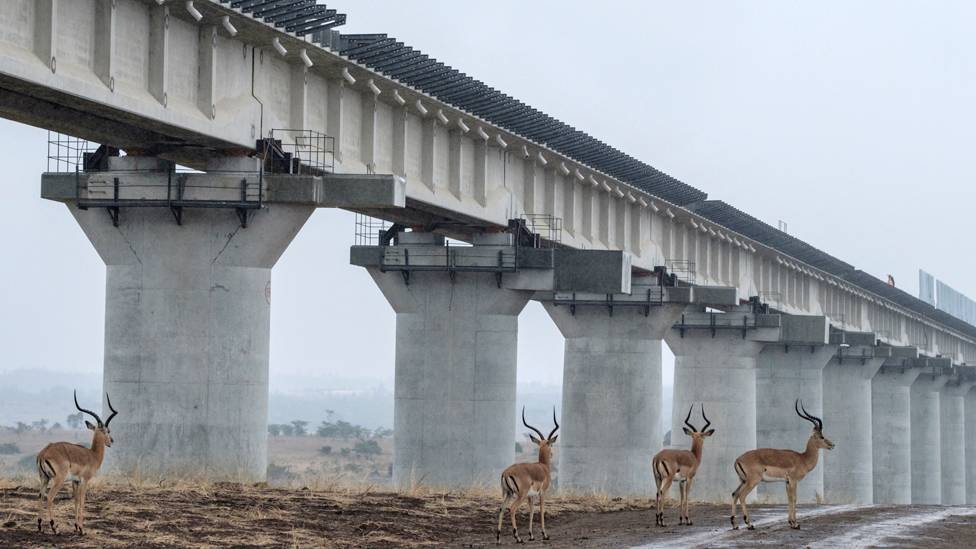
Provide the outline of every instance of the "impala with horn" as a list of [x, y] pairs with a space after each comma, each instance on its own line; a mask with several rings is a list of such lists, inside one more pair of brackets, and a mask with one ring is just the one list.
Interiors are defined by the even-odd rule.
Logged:
[[798, 399], [795, 405], [797, 414], [802, 418], [813, 423], [813, 429], [804, 452], [800, 453], [792, 450], [774, 449], [756, 449], [743, 454], [734, 462], [734, 469], [740, 480], [740, 484], [733, 493], [731, 522], [734, 530], [739, 528], [736, 524], [736, 501], [740, 501], [744, 521], [750, 530], [754, 529], [748, 518], [745, 500], [748, 494], [761, 482], [785, 482], [789, 508], [788, 520], [792, 529], [800, 529], [796, 516], [797, 484], [818, 464], [820, 448], [831, 450], [836, 446], [824, 437], [822, 420], [807, 413]]
[[539, 430], [526, 423], [524, 406], [522, 417], [525, 426], [535, 432], [539, 438], [530, 435], [531, 442], [539, 445], [538, 463], [520, 463], [509, 466], [501, 473], [501, 486], [504, 498], [501, 507], [496, 534], [496, 542], [500, 541], [500, 535], [504, 512], [508, 510], [512, 521], [513, 533], [517, 543], [523, 543], [518, 534], [515, 518], [516, 511], [527, 498], [529, 503], [529, 541], [534, 540], [532, 529], [534, 512], [532, 497], [538, 497], [540, 509], [540, 521], [544, 540], [549, 540], [545, 527], [545, 496], [551, 482], [551, 463], [552, 451], [551, 447], [559, 436], [554, 434], [559, 427], [554, 408], [554, 419], [555, 427], [546, 438]]
[[109, 424], [118, 413], [112, 406], [107, 394], [108, 405], [112, 413], [104, 423], [95, 412], [80, 408], [75, 390], [75, 404], [78, 411], [91, 415], [97, 422], [96, 426], [86, 420], [86, 427], [94, 432], [90, 449], [67, 442], [50, 443], [39, 452], [36, 459], [37, 468], [41, 482], [38, 518], [38, 530], [42, 531], [42, 519], [45, 506], [45, 498], [51, 529], [58, 534], [53, 515], [53, 502], [56, 495], [66, 481], [70, 481], [73, 495], [75, 512], [75, 529], [80, 535], [84, 535], [83, 520], [83, 506], [88, 483], [94, 476], [102, 463], [106, 447], [110, 447], [114, 441], [110, 433]]
[[714, 433], [714, 429], [707, 430], [711, 423], [706, 417], [702, 404], [702, 414], [705, 424], [700, 431], [689, 422], [693, 409], [693, 404], [684, 423], [688, 426], [683, 429], [684, 433], [692, 437], [691, 450], [664, 449], [654, 456], [652, 464], [657, 489], [656, 506], [656, 526], [666, 527], [663, 510], [664, 499], [674, 480], [678, 480], [680, 493], [679, 514], [679, 524], [692, 525], [688, 512], [691, 485], [701, 461], [704, 442], [704, 437], [709, 437]]

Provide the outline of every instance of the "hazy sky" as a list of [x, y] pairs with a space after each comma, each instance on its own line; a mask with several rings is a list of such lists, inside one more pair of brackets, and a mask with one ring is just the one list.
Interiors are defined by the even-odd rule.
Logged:
[[[972, 187], [976, 142], [976, 4], [967, 2], [930, 4], [886, 2], [593, 2], [496, 0], [492, 2], [347, 0], [328, 4], [349, 16], [343, 33], [387, 33], [432, 56], [774, 226], [785, 220], [790, 233], [880, 278], [892, 273], [900, 287], [917, 296], [917, 272], [920, 267], [971, 297], [976, 297], [976, 251], [971, 238], [976, 194]], [[102, 369], [105, 267], [64, 206], [39, 199], [40, 173], [45, 170], [46, 132], [0, 120], [0, 145], [6, 164], [0, 172], [0, 296], [0, 370], [29, 367], [98, 372]], [[393, 376], [394, 314], [365, 272], [347, 264], [354, 231], [351, 213], [319, 209], [273, 270], [271, 372], [372, 375], [386, 379]], [[520, 317], [519, 381], [560, 381], [563, 340], [539, 305], [532, 303]]]

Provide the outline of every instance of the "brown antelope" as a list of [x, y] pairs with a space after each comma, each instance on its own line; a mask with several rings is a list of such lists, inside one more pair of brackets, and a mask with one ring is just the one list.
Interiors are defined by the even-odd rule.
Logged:
[[[109, 423], [117, 414], [108, 399], [108, 405], [112, 413], [104, 423], [94, 412], [80, 408], [75, 391], [75, 404], [77, 409], [94, 417], [97, 422], [97, 427], [86, 420], [86, 427], [94, 432], [91, 449], [67, 442], [50, 443], [37, 454], [37, 467], [41, 482], [38, 518], [38, 531], [42, 532], [42, 518], [45, 505], [45, 499], [52, 530], [58, 535], [53, 516], [53, 499], [66, 481], [71, 481], [75, 508], [75, 529], [80, 535], [84, 535], [83, 520], [83, 508], [87, 485], [97, 472], [103, 460], [106, 447], [110, 447], [114, 441], [109, 431]], [[53, 485], [48, 491], [48, 486], [53, 480]]]
[[795, 405], [796, 411], [799, 416], [813, 423], [814, 427], [806, 446], [806, 450], [802, 453], [791, 450], [771, 449], [756, 449], [743, 454], [734, 462], [734, 469], [740, 480], [740, 484], [733, 493], [731, 522], [734, 530], [738, 529], [736, 522], [736, 500], [740, 501], [744, 520], [750, 530], [754, 529], [748, 518], [745, 501], [748, 494], [761, 482], [785, 482], [789, 506], [788, 520], [792, 529], [799, 529], [800, 525], [796, 518], [796, 504], [797, 484], [818, 464], [820, 448], [831, 450], [836, 446], [823, 436], [822, 429], [822, 420], [807, 413], [798, 399]]
[[504, 498], [501, 507], [496, 534], [496, 542], [500, 541], [500, 534], [504, 513], [507, 508], [512, 521], [513, 533], [517, 543], [523, 543], [518, 534], [515, 518], [516, 511], [527, 498], [529, 506], [529, 541], [534, 540], [532, 528], [534, 512], [532, 497], [538, 497], [539, 501], [542, 532], [544, 540], [549, 540], [545, 527], [545, 497], [551, 481], [551, 462], [552, 452], [551, 447], [559, 436], [554, 434], [559, 427], [554, 411], [555, 429], [545, 438], [539, 430], [527, 424], [525, 420], [523, 407], [523, 424], [537, 433], [539, 438], [530, 435], [531, 441], [539, 445], [538, 463], [520, 463], [509, 466], [501, 473], [501, 486]]
[[704, 437], [709, 437], [714, 433], [714, 429], [705, 431], [709, 427], [710, 422], [705, 415], [702, 404], [702, 415], [706, 423], [701, 430], [696, 429], [689, 421], [693, 408], [693, 404], [684, 423], [689, 427], [683, 429], [684, 433], [692, 437], [691, 451], [685, 450], [664, 449], [653, 457], [653, 466], [654, 476], [657, 487], [656, 510], [656, 526], [666, 527], [663, 510], [664, 498], [676, 477], [679, 483], [680, 498], [679, 509], [679, 524], [691, 525], [688, 509], [692, 482], [701, 461], [704, 442]]

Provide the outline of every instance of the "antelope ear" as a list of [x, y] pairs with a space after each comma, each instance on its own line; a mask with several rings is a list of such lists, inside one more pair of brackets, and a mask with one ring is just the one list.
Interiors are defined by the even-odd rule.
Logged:
[[704, 432], [702, 435], [708, 437], [706, 436], [710, 436], [713, 434], [715, 430], [713, 429], [709, 429], [709, 430]]
[[687, 428], [683, 428], [684, 433], [689, 436], [693, 436], [693, 432]]
[[559, 435], [555, 435], [547, 441], [549, 445], [551, 445], [555, 443]]
[[94, 431], [96, 428], [97, 427], [88, 421], [85, 422], [87, 428]]
[[533, 443], [537, 444], [541, 444], [541, 441], [535, 437], [531, 435], [530, 434], [530, 439]]

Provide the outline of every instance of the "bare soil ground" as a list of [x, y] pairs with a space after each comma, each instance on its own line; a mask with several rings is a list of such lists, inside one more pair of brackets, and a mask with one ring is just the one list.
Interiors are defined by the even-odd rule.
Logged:
[[[70, 491], [63, 490], [54, 508], [61, 535], [37, 531], [37, 487], [0, 479], [0, 548], [226, 548], [408, 548], [438, 546], [461, 548], [495, 547], [499, 495], [480, 490], [445, 492], [417, 489], [400, 492], [378, 491], [371, 487], [306, 486], [302, 488], [272, 488], [263, 484], [209, 483], [194, 479], [169, 480], [160, 485], [144, 480], [121, 483], [97, 482], [89, 492], [86, 504], [86, 536], [72, 533]], [[650, 501], [559, 494], [552, 496], [547, 515], [548, 542], [542, 542], [536, 514], [535, 545], [556, 548], [758, 547], [763, 546], [823, 548], [893, 546], [932, 548], [970, 548], [976, 544], [976, 507], [811, 505], [798, 508], [802, 530], [791, 530], [785, 521], [786, 509], [783, 505], [752, 505], [749, 512], [757, 530], [731, 530], [727, 505], [697, 504], [690, 509], [694, 525], [655, 528]], [[502, 532], [501, 545], [515, 545], [507, 520]], [[525, 506], [518, 517], [521, 536], [528, 541]], [[665, 511], [670, 524], [676, 523], [677, 508]]]

